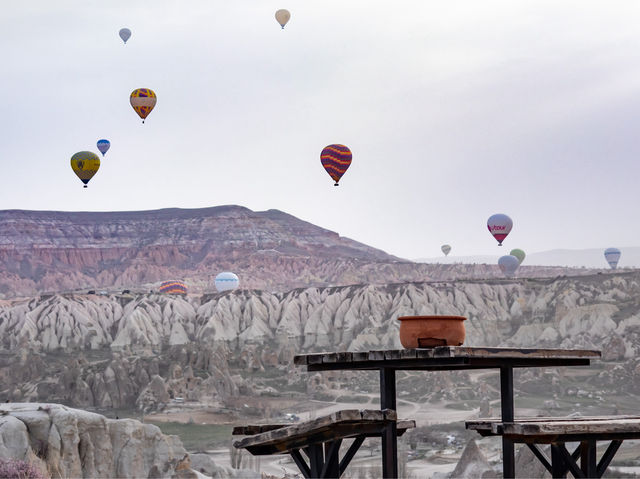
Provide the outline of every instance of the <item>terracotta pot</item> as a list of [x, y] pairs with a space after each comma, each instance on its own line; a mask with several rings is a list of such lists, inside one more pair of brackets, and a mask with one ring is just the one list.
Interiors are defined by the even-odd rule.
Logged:
[[406, 348], [420, 348], [442, 346], [459, 346], [463, 344], [465, 337], [465, 327], [463, 322], [468, 318], [461, 316], [406, 316], [397, 318], [400, 322], [400, 340], [402, 345]]

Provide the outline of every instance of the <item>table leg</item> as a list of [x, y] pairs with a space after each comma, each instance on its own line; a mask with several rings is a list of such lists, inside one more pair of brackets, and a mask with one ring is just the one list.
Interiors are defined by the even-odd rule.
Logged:
[[[513, 367], [504, 366], [500, 368], [501, 404], [501, 418], [503, 422], [512, 422], [514, 418], [513, 378]], [[514, 443], [503, 436], [502, 438], [503, 456], [503, 478], [515, 478], [515, 452]]]
[[[386, 479], [394, 479], [398, 478], [397, 443], [397, 429], [396, 421], [389, 421], [384, 427], [382, 434], [382, 459], [383, 477]], [[395, 369], [380, 368], [380, 400], [382, 409], [391, 409], [396, 411], [396, 390]]]
[[552, 477], [555, 479], [565, 479], [566, 477], [567, 467], [563, 456], [560, 448], [564, 446], [562, 443], [558, 444], [553, 443], [551, 446], [552, 472]]
[[581, 468], [586, 478], [597, 477], [596, 440], [589, 440], [587, 441], [582, 441], [580, 445], [581, 453]]

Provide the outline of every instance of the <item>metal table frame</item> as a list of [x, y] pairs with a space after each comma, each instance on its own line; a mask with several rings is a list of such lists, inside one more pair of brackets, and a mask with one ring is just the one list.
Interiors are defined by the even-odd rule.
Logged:
[[[501, 420], [505, 422], [514, 421], [513, 369], [526, 367], [589, 366], [591, 359], [599, 359], [601, 355], [600, 351], [584, 350], [456, 347], [445, 346], [425, 349], [388, 350], [363, 352], [354, 352], [320, 353], [294, 356], [294, 364], [307, 367], [308, 372], [336, 370], [378, 370], [380, 375], [380, 408], [396, 410], [396, 370], [412, 370], [435, 371], [481, 369], [500, 369]], [[388, 479], [398, 478], [397, 444], [397, 425], [393, 422], [388, 424], [382, 433], [382, 458], [383, 478]], [[514, 443], [503, 436], [503, 478], [515, 478], [515, 466]]]

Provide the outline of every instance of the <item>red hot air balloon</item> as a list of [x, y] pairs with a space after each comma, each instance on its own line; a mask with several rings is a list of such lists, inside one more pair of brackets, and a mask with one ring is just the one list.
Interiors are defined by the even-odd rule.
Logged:
[[502, 243], [511, 230], [513, 225], [511, 218], [504, 214], [494, 214], [488, 219], [487, 226], [489, 231], [499, 243], [499, 246], [502, 246]]
[[321, 153], [321, 163], [327, 172], [335, 182], [335, 186], [337, 186], [340, 179], [349, 167], [352, 161], [352, 154], [349, 148], [340, 144], [332, 144], [324, 148]]

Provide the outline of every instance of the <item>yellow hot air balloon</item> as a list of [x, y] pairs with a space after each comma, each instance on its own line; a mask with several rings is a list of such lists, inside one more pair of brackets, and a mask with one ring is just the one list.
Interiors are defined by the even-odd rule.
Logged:
[[146, 118], [151, 112], [156, 104], [157, 100], [156, 94], [151, 89], [145, 88], [138, 88], [131, 93], [130, 98], [130, 102], [133, 108], [143, 121], [143, 124]]
[[88, 183], [98, 170], [100, 166], [100, 159], [95, 153], [88, 151], [82, 151], [74, 154], [71, 158], [71, 166], [74, 172], [81, 180], [84, 184], [84, 188], [87, 188]]
[[276, 19], [283, 29], [289, 20], [291, 16], [291, 15], [289, 11], [285, 9], [281, 9], [276, 11], [275, 16]]

